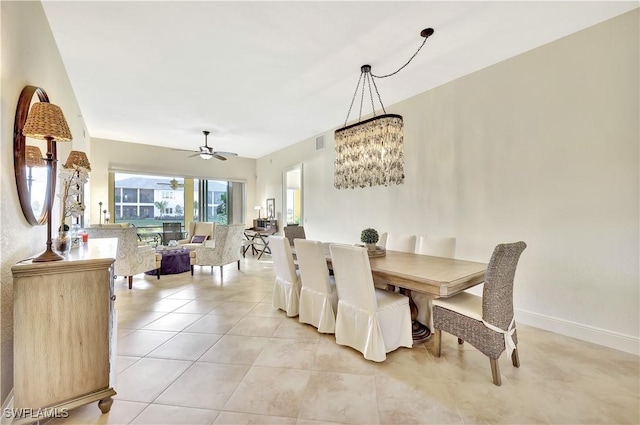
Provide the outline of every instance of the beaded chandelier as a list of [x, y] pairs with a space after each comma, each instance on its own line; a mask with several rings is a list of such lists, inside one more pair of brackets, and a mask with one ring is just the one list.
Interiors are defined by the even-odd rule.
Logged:
[[[404, 183], [403, 124], [402, 116], [394, 114], [387, 114], [378, 91], [374, 78], [384, 78], [394, 75], [407, 66], [425, 44], [428, 37], [434, 33], [434, 29], [428, 28], [419, 33], [424, 39], [421, 45], [411, 58], [401, 67], [396, 71], [390, 74], [379, 76], [372, 74], [370, 65], [363, 65], [356, 89], [343, 127], [335, 131], [335, 155], [334, 186], [338, 189], [363, 187], [398, 185]], [[361, 122], [362, 108], [364, 98], [365, 86], [368, 86], [373, 113], [373, 118]], [[354, 102], [360, 87], [362, 81], [359, 118], [356, 124], [346, 125]], [[384, 114], [376, 117], [372, 86], [375, 91]]]

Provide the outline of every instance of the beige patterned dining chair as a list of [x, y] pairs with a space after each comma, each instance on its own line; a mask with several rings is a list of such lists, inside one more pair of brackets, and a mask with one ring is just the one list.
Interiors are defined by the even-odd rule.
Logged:
[[366, 248], [353, 246], [331, 244], [330, 248], [332, 265], [336, 282], [338, 297], [338, 304], [335, 335], [337, 344], [349, 346], [361, 352], [365, 359], [380, 362], [386, 360], [386, 354], [400, 347], [412, 348], [413, 343], [411, 318], [408, 296], [375, 288], [368, 256]]
[[299, 305], [299, 322], [309, 324], [317, 328], [319, 333], [335, 333], [335, 321], [338, 299], [334, 279], [330, 276], [324, 246], [321, 242], [295, 238], [294, 243], [301, 280], [301, 289]]
[[516, 368], [520, 366], [517, 348], [517, 335], [515, 326], [513, 300], [513, 287], [516, 268], [521, 254], [526, 247], [525, 242], [521, 242], [497, 245], [494, 251], [486, 271], [482, 298], [464, 291], [450, 298], [440, 298], [433, 301], [433, 318], [435, 331], [436, 357], [441, 357], [441, 330], [454, 335], [460, 339], [468, 342], [490, 358], [493, 383], [501, 386], [501, 378], [497, 359], [506, 350]]
[[286, 311], [287, 316], [292, 317], [298, 316], [299, 312], [299, 307], [301, 287], [301, 281], [299, 273], [296, 269], [288, 239], [282, 236], [269, 236], [269, 245], [276, 274], [276, 278], [274, 283], [272, 307]]

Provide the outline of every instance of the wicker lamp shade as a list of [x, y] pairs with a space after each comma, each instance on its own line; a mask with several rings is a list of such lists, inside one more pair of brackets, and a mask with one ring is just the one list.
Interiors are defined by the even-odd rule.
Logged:
[[90, 163], [85, 153], [81, 151], [71, 151], [68, 157], [66, 163], [62, 166], [65, 168], [83, 168], [87, 170], [87, 171], [91, 171]]
[[56, 105], [46, 102], [39, 102], [32, 105], [22, 132], [24, 136], [36, 139], [42, 139], [51, 138], [58, 142], [67, 142], [73, 140], [70, 131], [64, 116], [60, 108]]
[[26, 158], [26, 167], [44, 167], [46, 164], [43, 158], [42, 154], [40, 150], [37, 146], [26, 145], [26, 150], [25, 154]]

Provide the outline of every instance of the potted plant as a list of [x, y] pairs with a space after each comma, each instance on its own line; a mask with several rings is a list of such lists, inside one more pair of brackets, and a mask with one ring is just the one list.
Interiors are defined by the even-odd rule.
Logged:
[[378, 232], [372, 228], [366, 228], [362, 230], [360, 239], [367, 247], [371, 251], [376, 251], [376, 243], [378, 242], [379, 238]]

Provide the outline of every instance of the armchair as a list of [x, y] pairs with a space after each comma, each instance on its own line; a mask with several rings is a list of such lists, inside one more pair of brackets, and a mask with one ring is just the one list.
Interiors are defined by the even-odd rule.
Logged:
[[160, 278], [161, 255], [156, 253], [152, 247], [148, 246], [138, 246], [137, 228], [133, 227], [120, 228], [116, 227], [111, 228], [95, 227], [91, 227], [86, 230], [90, 238], [117, 238], [118, 242], [116, 258], [114, 265], [114, 274], [128, 277], [129, 289], [132, 289], [132, 277], [137, 274], [154, 269], [158, 269], [157, 278]]
[[230, 225], [215, 225], [215, 247], [201, 246], [190, 252], [191, 274], [193, 277], [194, 269], [194, 265], [205, 266], [207, 265], [212, 267], [213, 274], [213, 266], [220, 266], [221, 279], [223, 276], [223, 266], [237, 261], [239, 271], [240, 267], [240, 261], [242, 253], [242, 243], [244, 231], [244, 225], [240, 224], [232, 224]]
[[[190, 222], [188, 226], [188, 231], [186, 239], [177, 240], [179, 244], [191, 250], [201, 247], [205, 247], [214, 248], [215, 244], [215, 233], [216, 223], [212, 222]], [[195, 236], [208, 236], [203, 242], [193, 242], [192, 239]]]

